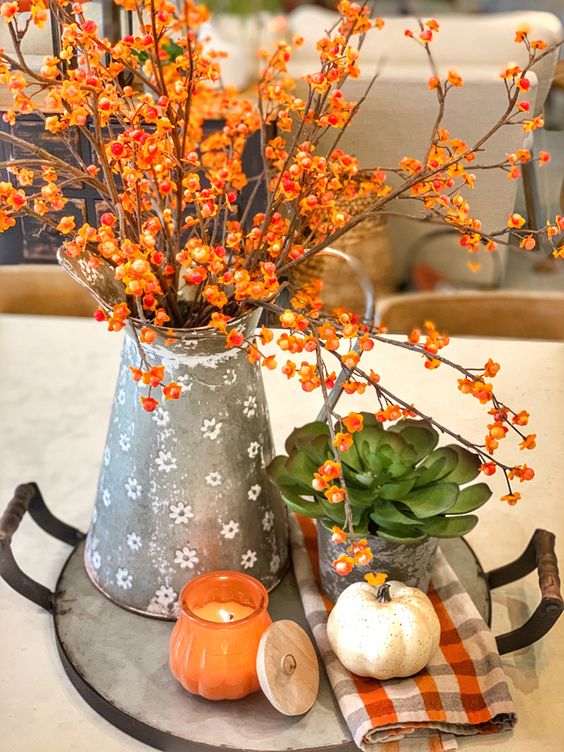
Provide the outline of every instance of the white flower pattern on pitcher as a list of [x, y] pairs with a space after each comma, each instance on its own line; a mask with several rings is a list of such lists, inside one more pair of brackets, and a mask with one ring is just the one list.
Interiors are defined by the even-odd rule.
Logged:
[[260, 448], [260, 446], [258, 442], [254, 441], [253, 440], [247, 449], [247, 453], [249, 457], [249, 458], [254, 459], [258, 455]]
[[127, 544], [132, 551], [139, 551], [142, 547], [142, 541], [139, 535], [133, 532], [128, 534], [126, 538]]
[[192, 388], [192, 382], [190, 377], [187, 373], [177, 378], [177, 382], [182, 388], [182, 394], [189, 392]]
[[262, 527], [264, 531], [269, 531], [273, 528], [275, 516], [271, 509], [265, 512], [262, 521]]
[[244, 404], [243, 414], [248, 418], [252, 418], [256, 413], [257, 401], [255, 396], [251, 395], [244, 401], [243, 406]]
[[175, 525], [183, 524], [187, 524], [189, 519], [193, 519], [194, 515], [191, 506], [181, 501], [176, 505], [171, 505], [170, 508], [169, 517], [174, 521]]
[[278, 570], [280, 566], [280, 557], [276, 552], [271, 558], [269, 568], [270, 566], [270, 573], [275, 574]]
[[222, 426], [222, 422], [217, 422], [215, 418], [210, 419], [204, 419], [203, 423], [200, 429], [202, 433], [204, 438], [208, 438], [213, 441], [216, 440], [220, 433]]
[[170, 417], [167, 411], [160, 406], [153, 412], [152, 417], [153, 421], [160, 427], [166, 427], [170, 421]]
[[222, 528], [220, 533], [224, 538], [229, 540], [234, 538], [239, 531], [239, 523], [235, 521], [231, 520], [227, 523], [222, 523]]
[[257, 556], [256, 552], [252, 551], [249, 549], [246, 553], [242, 555], [241, 560], [241, 565], [244, 569], [248, 569], [253, 567], [257, 560]]
[[[273, 534], [276, 511], [272, 511], [263, 464], [271, 449], [270, 439], [255, 422], [267, 418], [261, 389], [231, 354], [229, 366], [215, 362], [215, 355], [203, 359], [191, 344], [181, 356], [189, 363], [176, 362], [173, 354], [164, 358], [150, 355], [150, 364], [164, 364], [168, 377], [182, 386], [182, 405], [163, 403], [150, 415], [134, 409], [139, 395], [132, 396], [128, 364], [137, 359], [135, 344], [128, 339], [115, 396], [113, 420], [103, 458], [103, 468], [97, 507], [92, 515], [97, 525], [89, 536], [89, 567], [94, 579], [118, 600], [157, 616], [172, 617], [178, 613], [178, 594], [187, 579], [206, 568], [208, 552], [196, 521], [207, 514], [215, 528], [205, 536], [215, 538], [215, 547], [229, 568], [247, 571], [262, 580], [267, 587], [274, 583], [287, 554]], [[226, 472], [224, 459], [232, 457], [234, 450], [244, 457], [245, 474], [239, 479]], [[108, 546], [107, 538], [108, 524], [116, 514], [125, 516], [121, 534]], [[192, 437], [186, 442], [186, 422], [178, 421], [178, 411], [189, 404]], [[145, 458], [137, 454], [137, 442], [146, 439], [148, 430], [151, 434], [150, 454]], [[239, 436], [239, 444], [226, 440], [232, 431]], [[103, 540], [98, 546], [94, 545], [96, 531]], [[189, 490], [191, 483], [199, 489], [197, 496]], [[249, 527], [245, 526], [246, 514], [251, 518]], [[229, 404], [224, 404], [223, 395], [229, 395]]]
[[259, 484], [255, 484], [250, 488], [248, 492], [248, 496], [249, 500], [254, 501], [256, 501], [258, 498], [262, 489], [260, 485]]
[[131, 442], [129, 437], [126, 433], [122, 433], [120, 436], [119, 443], [120, 447], [124, 452], [128, 452], [131, 446]]
[[170, 606], [176, 599], [177, 595], [172, 587], [163, 585], [156, 591], [154, 599], [158, 605], [166, 607]]
[[125, 489], [128, 497], [133, 500], [137, 500], [141, 496], [142, 490], [141, 486], [134, 477], [129, 477], [125, 485]]
[[168, 473], [172, 470], [177, 468], [176, 459], [172, 455], [170, 451], [166, 452], [160, 450], [158, 456], [155, 461], [155, 463], [160, 471]]
[[196, 550], [190, 549], [187, 545], [180, 550], [176, 550], [175, 555], [174, 563], [179, 564], [182, 569], [187, 568], [193, 569], [195, 564], [199, 563], [199, 559]]
[[218, 472], [213, 471], [209, 473], [205, 477], [206, 484], [212, 487], [216, 487], [222, 484], [222, 475]]
[[125, 590], [132, 588], [132, 575], [128, 573], [128, 570], [123, 568], [118, 568], [116, 575], [116, 581], [117, 585]]

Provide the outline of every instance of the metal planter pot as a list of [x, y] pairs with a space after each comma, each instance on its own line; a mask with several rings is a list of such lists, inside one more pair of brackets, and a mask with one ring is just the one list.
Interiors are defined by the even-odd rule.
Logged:
[[341, 593], [352, 583], [364, 580], [364, 576], [368, 571], [385, 572], [390, 580], [397, 580], [427, 592], [430, 578], [431, 562], [438, 545], [438, 538], [427, 537], [418, 543], [408, 544], [399, 544], [390, 542], [376, 536], [366, 536], [374, 557], [369, 567], [355, 567], [349, 575], [341, 576], [333, 568], [332, 563], [342, 551], [342, 547], [331, 543], [331, 533], [319, 521], [317, 525], [319, 560], [321, 584], [324, 593], [334, 603]]
[[[249, 363], [245, 354], [237, 349], [225, 350], [225, 337], [206, 328], [179, 332], [175, 343], [165, 347], [164, 336], [144, 348], [150, 365], [165, 365], [165, 384], [173, 380], [183, 386], [182, 398], [168, 402], [155, 390], [160, 406], [150, 414], [141, 407], [139, 385], [132, 380], [129, 365], [139, 366], [139, 355], [132, 335], [126, 335], [91, 527], [85, 551], [85, 567], [94, 584], [116, 604], [145, 615], [171, 619], [178, 615], [177, 598], [184, 584], [199, 573], [219, 569], [242, 570], [254, 576], [270, 590], [281, 580], [288, 563], [287, 511], [277, 490], [264, 473], [274, 453], [261, 370]], [[257, 324], [258, 311], [240, 320], [237, 328], [248, 336]]]

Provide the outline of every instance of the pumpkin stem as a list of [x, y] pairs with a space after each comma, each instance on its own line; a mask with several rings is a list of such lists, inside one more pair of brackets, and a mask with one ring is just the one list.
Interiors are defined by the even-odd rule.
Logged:
[[376, 595], [376, 600], [380, 603], [384, 603], [391, 602], [390, 587], [390, 583], [384, 583], [379, 586]]

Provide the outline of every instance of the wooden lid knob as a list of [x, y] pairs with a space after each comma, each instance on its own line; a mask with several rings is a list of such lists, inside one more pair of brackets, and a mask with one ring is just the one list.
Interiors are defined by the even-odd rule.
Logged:
[[319, 666], [316, 652], [309, 637], [302, 627], [290, 620], [282, 620], [273, 623], [263, 634], [259, 646], [256, 665], [260, 685], [269, 702], [281, 713], [292, 716], [306, 713], [313, 705], [317, 697], [319, 686]]

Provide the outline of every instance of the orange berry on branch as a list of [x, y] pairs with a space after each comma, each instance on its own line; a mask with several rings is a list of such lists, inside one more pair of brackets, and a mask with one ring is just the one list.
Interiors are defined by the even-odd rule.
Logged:
[[521, 498], [521, 494], [517, 492], [507, 494], [501, 497], [501, 501], [506, 501], [508, 504], [512, 506], [516, 504]]
[[496, 472], [497, 468], [496, 464], [493, 462], [485, 462], [487, 463], [483, 463], [480, 467], [481, 472], [488, 476], [492, 476]]
[[180, 398], [182, 393], [182, 387], [175, 382], [171, 382], [163, 388], [163, 394], [166, 400], [170, 400], [171, 399], [176, 400]]
[[336, 432], [335, 438], [332, 442], [335, 447], [340, 451], [344, 452], [349, 450], [353, 442], [353, 438], [351, 434], [342, 432]]
[[345, 502], [345, 490], [337, 486], [332, 484], [324, 493], [324, 494], [330, 504], [339, 504]]
[[521, 426], [527, 426], [529, 419], [529, 414], [526, 410], [521, 410], [518, 414], [514, 415], [511, 420], [513, 424]]
[[339, 575], [344, 576], [348, 575], [352, 571], [354, 563], [354, 559], [351, 557], [344, 554], [341, 554], [332, 564], [333, 567]]
[[237, 347], [241, 347], [245, 340], [244, 335], [240, 332], [235, 329], [231, 329], [228, 334], [226, 341], [226, 346], [229, 348]]
[[141, 396], [140, 398], [142, 405], [143, 409], [148, 412], [153, 412], [159, 404], [157, 400], [152, 397]]
[[352, 433], [362, 431], [363, 427], [363, 416], [358, 413], [352, 412], [341, 421], [348, 431]]
[[342, 544], [346, 542], [347, 536], [346, 532], [336, 525], [331, 528], [332, 535], [331, 539], [334, 544]]
[[526, 436], [524, 440], [519, 444], [520, 449], [523, 450], [525, 449], [530, 450], [534, 449], [536, 446], [536, 434], [531, 434]]

